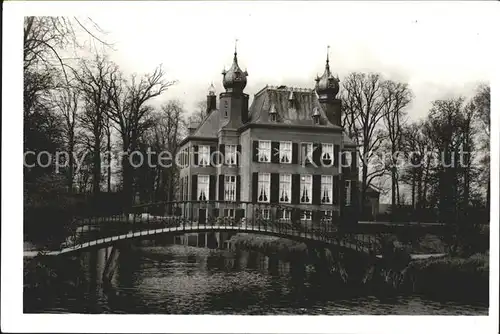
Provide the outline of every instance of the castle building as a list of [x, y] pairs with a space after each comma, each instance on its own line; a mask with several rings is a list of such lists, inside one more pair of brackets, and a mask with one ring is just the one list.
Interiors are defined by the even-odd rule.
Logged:
[[197, 205], [185, 210], [184, 214], [203, 223], [209, 217], [250, 217], [249, 206], [257, 207], [262, 218], [291, 219], [294, 214], [296, 219], [309, 221], [319, 219], [318, 215], [332, 217], [333, 221], [351, 222], [356, 221], [356, 207], [358, 192], [358, 170], [355, 143], [346, 136], [341, 125], [341, 102], [337, 95], [339, 91], [339, 79], [333, 75], [330, 69], [328, 55], [323, 75], [316, 77], [315, 89], [266, 86], [256, 93], [249, 108], [249, 96], [243, 92], [247, 84], [248, 73], [240, 68], [235, 50], [232, 66], [222, 72], [225, 91], [219, 94], [218, 108], [215, 88], [211, 86], [208, 93], [206, 114], [201, 124], [190, 124], [188, 136], [181, 141], [181, 159], [179, 201], [207, 201], [207, 205]]

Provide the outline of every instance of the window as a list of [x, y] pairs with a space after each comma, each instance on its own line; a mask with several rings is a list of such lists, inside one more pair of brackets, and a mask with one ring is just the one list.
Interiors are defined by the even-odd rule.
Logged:
[[206, 145], [200, 145], [198, 154], [199, 156], [199, 165], [202, 166], [208, 166], [210, 163], [210, 147]]
[[333, 214], [332, 210], [325, 210], [327, 211], [323, 211], [323, 216], [326, 218], [331, 219], [333, 215]]
[[269, 141], [259, 141], [258, 152], [258, 161], [261, 162], [270, 162], [271, 156], [271, 142]]
[[224, 200], [227, 201], [236, 201], [236, 176], [232, 175], [227, 175], [225, 176], [224, 189]]
[[227, 118], [228, 116], [228, 102], [226, 99], [224, 102], [224, 117]]
[[291, 220], [291, 210], [287, 209], [283, 209], [279, 211], [279, 215], [280, 219], [285, 220]]
[[313, 147], [312, 143], [301, 143], [301, 163], [303, 164], [308, 162], [312, 162], [312, 155]]
[[351, 166], [352, 160], [352, 152], [348, 151], [344, 153], [346, 153], [346, 160], [347, 166], [345, 167], [347, 167]]
[[310, 175], [301, 175], [300, 184], [300, 203], [311, 203], [312, 199], [312, 176]]
[[268, 209], [262, 209], [261, 208], [260, 213], [262, 219], [266, 219], [266, 220], [270, 219], [270, 210]]
[[276, 115], [277, 114], [273, 113], [271, 115], [270, 113], [270, 118], [271, 122], [276, 122], [277, 118], [276, 119]]
[[268, 173], [259, 173], [258, 176], [258, 197], [257, 195], [258, 202], [263, 202], [268, 203], [270, 199], [269, 197], [270, 189], [270, 174]]
[[229, 217], [234, 218], [235, 216], [235, 209], [224, 209], [224, 217]]
[[350, 206], [351, 202], [351, 180], [345, 180], [345, 196], [344, 201], [346, 206]]
[[290, 203], [291, 201], [291, 174], [280, 174], [279, 177], [279, 202], [282, 203]]
[[290, 142], [280, 142], [279, 147], [279, 159], [280, 163], [291, 163], [292, 157], [292, 143]]
[[334, 148], [333, 144], [322, 143], [322, 152], [321, 159], [325, 161], [326, 163], [330, 164], [333, 162], [334, 152]]
[[200, 201], [204, 201], [208, 200], [209, 190], [209, 176], [207, 175], [198, 175], [197, 199]]
[[301, 213], [301, 220], [312, 220], [312, 212], [307, 210], [303, 210]]
[[225, 163], [228, 165], [236, 165], [236, 164], [237, 158], [236, 160], [237, 152], [237, 145], [226, 145], [225, 148]]
[[321, 204], [332, 204], [333, 182], [333, 176], [331, 175], [322, 175], [321, 178]]

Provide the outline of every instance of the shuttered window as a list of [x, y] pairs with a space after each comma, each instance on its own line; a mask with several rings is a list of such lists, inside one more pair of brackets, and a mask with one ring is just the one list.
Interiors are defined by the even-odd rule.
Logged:
[[258, 176], [258, 186], [257, 201], [260, 202], [269, 203], [270, 199], [270, 174], [268, 173], [259, 173]]
[[224, 200], [227, 201], [236, 201], [236, 176], [232, 175], [227, 175], [225, 176], [224, 185]]
[[301, 220], [312, 220], [312, 212], [308, 210], [303, 210], [301, 213]]
[[209, 189], [210, 179], [208, 175], [198, 175], [197, 181], [198, 179], [197, 194], [197, 200], [201, 201], [205, 201], [208, 200], [209, 194]]
[[322, 175], [321, 178], [321, 204], [332, 204], [333, 202], [333, 176], [331, 175]]
[[291, 163], [292, 159], [292, 142], [280, 142], [279, 145], [279, 162], [282, 163]]
[[225, 148], [225, 164], [228, 165], [236, 165], [237, 161], [237, 145], [226, 145]]
[[322, 148], [321, 159], [323, 164], [330, 165], [333, 163], [334, 151], [334, 145], [332, 144], [324, 143], [322, 144]]
[[312, 162], [313, 157], [312, 152], [313, 154], [313, 144], [311, 143], [301, 143], [301, 164], [305, 164], [309, 162]]
[[206, 145], [200, 145], [198, 150], [198, 154], [199, 158], [198, 157], [199, 165], [202, 166], [208, 166], [210, 163], [210, 146]]
[[291, 174], [280, 174], [279, 177], [279, 202], [282, 203], [291, 203], [291, 190], [292, 178]]
[[312, 203], [312, 175], [306, 174], [308, 175], [301, 175], [300, 182], [300, 203]]
[[271, 142], [269, 141], [259, 141], [258, 144], [258, 161], [261, 162], [270, 162], [271, 160]]

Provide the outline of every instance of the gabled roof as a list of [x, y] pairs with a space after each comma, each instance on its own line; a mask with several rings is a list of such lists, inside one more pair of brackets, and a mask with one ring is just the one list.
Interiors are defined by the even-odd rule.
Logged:
[[319, 113], [320, 121], [319, 126], [337, 127], [329, 122], [319, 102], [316, 94], [314, 90], [310, 89], [295, 88], [283, 86], [278, 87], [270, 86], [266, 86], [256, 94], [252, 103], [249, 109], [249, 123], [264, 124], [273, 123], [269, 116], [270, 112], [276, 112], [277, 120], [278, 123], [292, 125], [314, 125], [312, 114]]

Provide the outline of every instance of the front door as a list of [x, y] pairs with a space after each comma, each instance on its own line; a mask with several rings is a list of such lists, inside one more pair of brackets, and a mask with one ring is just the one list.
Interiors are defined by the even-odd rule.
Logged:
[[199, 224], [206, 224], [207, 213], [207, 209], [199, 209], [198, 216], [198, 220]]

